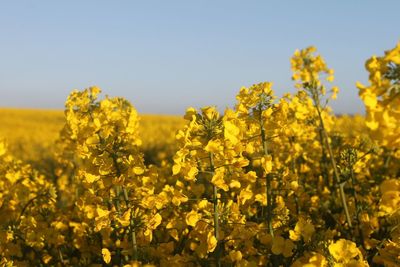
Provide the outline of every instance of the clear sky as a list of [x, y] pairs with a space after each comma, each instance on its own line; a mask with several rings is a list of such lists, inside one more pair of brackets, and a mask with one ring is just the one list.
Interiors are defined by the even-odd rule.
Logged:
[[338, 98], [332, 105], [337, 113], [353, 112], [363, 112], [364, 108], [358, 97], [358, 91], [355, 86], [356, 81], [366, 82], [367, 74], [364, 68], [364, 61], [374, 54], [381, 55], [383, 51], [394, 47], [400, 39], [400, 1], [305, 1], [132, 1], [71, 0], [65, 1], [29, 1], [9, 0], [0, 2], [0, 107], [62, 108], [69, 91], [96, 85], [102, 88], [104, 93], [113, 96], [123, 96], [130, 100], [140, 112], [182, 114], [188, 106], [216, 105], [222, 109], [235, 104], [235, 97], [240, 87], [263, 81], [273, 81], [276, 94], [280, 96], [286, 92], [294, 92], [289, 60], [296, 48], [303, 48], [309, 45], [315, 45], [326, 60], [329, 67], [335, 69], [335, 83], [341, 90]]

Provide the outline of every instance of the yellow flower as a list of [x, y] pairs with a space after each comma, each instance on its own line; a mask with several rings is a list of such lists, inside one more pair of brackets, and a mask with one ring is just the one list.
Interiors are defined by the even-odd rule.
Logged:
[[185, 177], [186, 180], [195, 180], [198, 173], [198, 168], [194, 166], [190, 167], [188, 171], [186, 176]]
[[212, 252], [214, 251], [216, 247], [218, 242], [216, 238], [215, 237], [212, 232], [209, 232], [207, 236], [207, 252]]
[[154, 215], [149, 221], [147, 225], [147, 228], [153, 230], [157, 228], [161, 223], [162, 219], [161, 215], [158, 213]]
[[324, 267], [328, 266], [328, 262], [324, 256], [318, 253], [313, 252], [309, 253], [306, 252], [304, 256], [298, 259], [294, 262], [292, 266], [295, 267]]
[[111, 262], [111, 255], [110, 251], [106, 248], [103, 248], [102, 250], [102, 254], [104, 262], [107, 264]]
[[229, 256], [232, 262], [234, 262], [241, 261], [242, 259], [242, 253], [240, 251], [232, 250], [229, 252]]
[[110, 211], [100, 208], [102, 207], [97, 207], [96, 210], [97, 216], [98, 218], [107, 217], [110, 213]]
[[301, 236], [303, 238], [305, 242], [308, 242], [312, 239], [311, 238], [315, 231], [313, 224], [305, 220], [304, 218], [300, 217], [298, 222], [297, 222], [294, 230], [291, 230], [289, 231], [290, 239], [294, 241], [299, 241]]
[[186, 224], [190, 226], [195, 227], [198, 221], [199, 221], [201, 217], [202, 216], [195, 211], [193, 210], [189, 212], [186, 216]]
[[228, 191], [229, 189], [229, 188], [224, 179], [224, 172], [219, 170], [218, 169], [212, 178], [211, 183], [215, 185], [215, 186], [224, 190], [224, 191]]
[[219, 115], [219, 113], [216, 108], [217, 107], [205, 107], [201, 109], [202, 111], [203, 116], [208, 120], [210, 121], [218, 119]]
[[241, 190], [239, 196], [240, 203], [243, 205], [249, 200], [253, 197], [253, 193], [249, 186], [246, 188]]
[[278, 255], [282, 254], [285, 257], [290, 257], [293, 253], [292, 249], [293, 250], [295, 246], [293, 242], [292, 241], [288, 239], [284, 239], [284, 238], [280, 236], [275, 236], [272, 243], [272, 248], [271, 250], [273, 254]]
[[266, 174], [269, 174], [272, 170], [272, 159], [271, 155], [268, 155], [261, 158], [261, 163], [264, 170]]
[[205, 147], [204, 150], [208, 152], [217, 153], [221, 150], [223, 149], [223, 148], [220, 141], [218, 140], [210, 140]]
[[351, 261], [353, 259], [358, 256], [362, 259], [362, 255], [360, 251], [354, 242], [344, 239], [340, 239], [334, 243], [330, 244], [328, 248], [331, 255], [332, 255], [336, 262], [343, 263], [347, 263]]
[[230, 141], [233, 145], [236, 145], [239, 141], [238, 134], [239, 136], [240, 130], [234, 123], [233, 123], [229, 121], [225, 121], [224, 124], [224, 135], [226, 139]]
[[129, 209], [125, 211], [121, 217], [117, 219], [121, 224], [121, 225], [125, 227], [129, 225], [130, 224], [131, 214], [131, 209]]
[[396, 64], [400, 65], [400, 41], [395, 48], [391, 50], [385, 52], [385, 59], [386, 61], [390, 61]]
[[97, 175], [83, 171], [82, 169], [79, 173], [79, 175], [84, 177], [84, 181], [86, 181], [88, 183], [92, 183], [100, 179], [100, 177], [101, 176]]
[[333, 86], [331, 90], [332, 90], [332, 94], [331, 98], [334, 99], [338, 98], [337, 97], [338, 92], [339, 94], [339, 88], [337, 86]]

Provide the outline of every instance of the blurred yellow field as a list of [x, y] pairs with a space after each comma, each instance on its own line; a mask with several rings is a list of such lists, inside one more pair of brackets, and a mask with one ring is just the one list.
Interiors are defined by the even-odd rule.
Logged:
[[62, 111], [56, 110], [46, 110], [10, 109], [0, 108], [0, 138], [5, 139], [9, 149], [17, 157], [24, 160], [33, 161], [48, 157], [53, 150], [55, 142], [64, 123], [64, 115]]
[[[18, 158], [30, 162], [43, 160], [47, 157], [52, 157], [51, 153], [53, 153], [55, 143], [65, 122], [64, 113], [62, 110], [21, 109], [10, 108], [0, 108], [0, 138], [5, 140], [9, 150]], [[140, 127], [139, 132], [143, 143], [142, 148], [145, 153], [156, 153], [147, 156], [155, 160], [163, 155], [157, 155], [156, 150], [165, 149], [172, 149], [166, 146], [173, 146], [175, 139], [175, 134], [177, 130], [183, 127], [184, 121], [181, 116], [165, 115], [153, 115], [145, 114], [140, 116]]]

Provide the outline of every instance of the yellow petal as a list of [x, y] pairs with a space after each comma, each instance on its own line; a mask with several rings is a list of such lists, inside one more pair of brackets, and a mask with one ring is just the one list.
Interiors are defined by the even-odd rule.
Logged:
[[229, 140], [233, 145], [237, 144], [239, 141], [239, 136], [240, 130], [236, 125], [229, 121], [226, 121], [224, 124], [224, 135], [225, 139]]
[[215, 186], [224, 190], [224, 191], [228, 191], [229, 189], [228, 185], [225, 182], [224, 177], [224, 173], [222, 172], [217, 172], [212, 178], [211, 183], [215, 185]]
[[215, 237], [212, 232], [209, 232], [207, 238], [207, 252], [213, 252], [215, 249], [217, 245], [217, 241], [218, 242], [216, 238]]
[[135, 167], [134, 166], [133, 171], [136, 175], [140, 175], [144, 173], [144, 169], [141, 167]]
[[195, 211], [193, 210], [187, 214], [186, 217], [186, 221], [187, 225], [189, 225], [193, 227], [195, 227], [201, 216]]
[[108, 264], [109, 262], [110, 264], [111, 259], [111, 255], [110, 251], [106, 248], [103, 248], [102, 250], [102, 254], [104, 262]]

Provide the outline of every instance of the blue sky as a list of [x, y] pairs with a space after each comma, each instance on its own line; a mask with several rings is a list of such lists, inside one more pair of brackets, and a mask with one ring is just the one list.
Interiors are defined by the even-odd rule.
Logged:
[[93, 85], [101, 87], [104, 93], [113, 96], [123, 96], [130, 100], [141, 113], [155, 113], [183, 114], [188, 106], [216, 105], [222, 109], [235, 104], [235, 97], [240, 87], [263, 81], [272, 81], [277, 95], [295, 91], [291, 78], [290, 59], [295, 49], [315, 45], [326, 60], [329, 67], [335, 69], [335, 83], [341, 90], [337, 100], [332, 105], [336, 113], [363, 112], [364, 108], [355, 85], [356, 81], [367, 82], [367, 74], [364, 68], [364, 61], [374, 54], [381, 55], [383, 51], [394, 47], [400, 39], [399, 19], [400, 1], [181, 1], [44, 1], [10, 1], [0, 1], [0, 106], [36, 108], [62, 108], [69, 92], [73, 89], [81, 89]]

